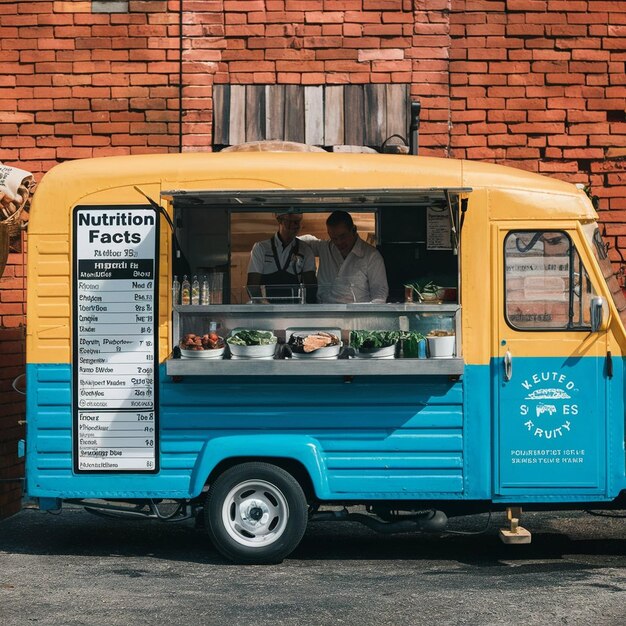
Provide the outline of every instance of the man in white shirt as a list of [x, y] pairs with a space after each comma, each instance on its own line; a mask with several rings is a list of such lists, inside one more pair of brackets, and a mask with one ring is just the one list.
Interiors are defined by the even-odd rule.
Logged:
[[276, 215], [279, 230], [272, 238], [255, 243], [252, 249], [248, 270], [247, 285], [249, 293], [253, 297], [266, 299], [270, 302], [284, 303], [297, 299], [301, 284], [306, 288], [306, 302], [316, 302], [316, 292], [315, 261], [312, 249], [296, 236], [300, 229], [303, 217], [302, 213], [295, 210], [290, 211]]
[[385, 303], [388, 295], [388, 286], [384, 261], [378, 250], [361, 239], [349, 213], [339, 210], [333, 212], [326, 221], [327, 230], [330, 241], [324, 241], [308, 236], [303, 237], [319, 258], [318, 281], [318, 303], [341, 303], [362, 302]]

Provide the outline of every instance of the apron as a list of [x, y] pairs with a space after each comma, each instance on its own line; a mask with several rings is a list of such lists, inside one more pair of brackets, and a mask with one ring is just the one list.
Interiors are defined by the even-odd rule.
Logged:
[[263, 274], [260, 283], [266, 287], [266, 296], [271, 303], [272, 298], [281, 298], [275, 303], [289, 303], [290, 298], [294, 302], [299, 302], [299, 297], [298, 293], [301, 282], [301, 272], [296, 274], [286, 271], [293, 259], [294, 269], [297, 272], [295, 257], [298, 253], [298, 247], [299, 241], [296, 237], [294, 244], [286, 261], [283, 267], [281, 267], [275, 243], [274, 236], [271, 240], [272, 251], [277, 271], [267, 274]]

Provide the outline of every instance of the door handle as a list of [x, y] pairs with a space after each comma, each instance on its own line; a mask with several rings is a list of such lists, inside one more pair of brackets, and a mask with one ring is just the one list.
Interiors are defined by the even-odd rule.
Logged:
[[507, 350], [504, 356], [503, 362], [504, 368], [504, 377], [505, 381], [510, 381], [512, 377], [512, 356], [509, 350]]

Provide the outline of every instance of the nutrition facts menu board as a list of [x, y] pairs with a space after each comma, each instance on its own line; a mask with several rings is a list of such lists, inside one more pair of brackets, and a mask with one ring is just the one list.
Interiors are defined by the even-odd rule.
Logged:
[[157, 358], [158, 298], [157, 284], [158, 268], [158, 214], [153, 208], [131, 207], [78, 207], [74, 213], [73, 348], [73, 452], [75, 472], [158, 472]]

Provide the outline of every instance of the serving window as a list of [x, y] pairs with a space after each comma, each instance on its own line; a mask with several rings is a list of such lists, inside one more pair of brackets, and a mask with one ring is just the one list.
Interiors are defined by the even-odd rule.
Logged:
[[[221, 375], [284, 374], [344, 375], [365, 374], [458, 374], [462, 372], [458, 291], [458, 259], [461, 195], [469, 190], [299, 191], [272, 190], [259, 192], [176, 191], [163, 193], [174, 205], [174, 227], [173, 271], [179, 282], [186, 278], [210, 285], [209, 300], [183, 304], [175, 294], [173, 317], [173, 358], [168, 362], [167, 373], [175, 375], [216, 373]], [[254, 243], [270, 240], [277, 231], [276, 216], [290, 212], [304, 215], [298, 236], [311, 235], [320, 240], [329, 240], [326, 221], [331, 213], [339, 209], [350, 213], [361, 239], [378, 250], [384, 261], [389, 292], [386, 302], [375, 299], [364, 302], [356, 297], [307, 303], [307, 297], [291, 293], [286, 297], [270, 297], [266, 292], [259, 295], [247, 284], [250, 255]], [[250, 344], [243, 345], [256, 331], [269, 332], [268, 341], [277, 345], [253, 350], [271, 360], [262, 366], [248, 358]], [[398, 359], [392, 368], [368, 351], [386, 350], [384, 359]], [[309, 358], [309, 347], [329, 353], [328, 360]], [[418, 360], [430, 356], [443, 361], [417, 365]], [[429, 333], [438, 339], [428, 351], [422, 344], [430, 346]], [[332, 342], [319, 348], [327, 338], [330, 334]], [[224, 348], [223, 355], [208, 350]]]
[[359, 190], [330, 192], [270, 190], [259, 192], [176, 191], [162, 194], [173, 202], [176, 232], [174, 256], [174, 272], [179, 278], [217, 274], [223, 287], [221, 302], [225, 304], [240, 304], [251, 301], [245, 287], [250, 253], [254, 243], [272, 237], [277, 229], [275, 216], [282, 211], [295, 210], [303, 213], [303, 224], [298, 236], [309, 234], [321, 239], [328, 239], [325, 221], [331, 212], [340, 209], [350, 213], [362, 239], [377, 248], [384, 258], [389, 288], [388, 303], [402, 303], [406, 301], [458, 302], [458, 255], [460, 228], [461, 197], [468, 189], [431, 189], [427, 190]]

